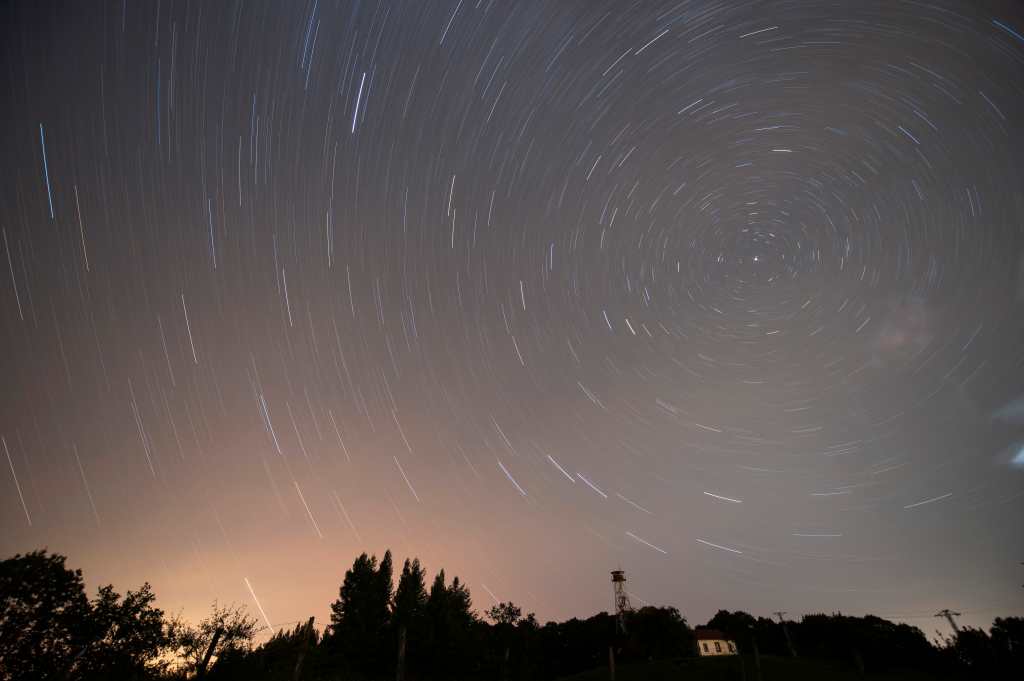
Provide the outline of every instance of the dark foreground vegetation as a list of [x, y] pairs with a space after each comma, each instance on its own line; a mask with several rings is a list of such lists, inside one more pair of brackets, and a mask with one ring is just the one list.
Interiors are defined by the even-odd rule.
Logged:
[[255, 646], [259, 624], [240, 607], [213, 606], [211, 615], [196, 625], [168, 616], [154, 605], [155, 596], [148, 584], [122, 595], [107, 585], [88, 597], [80, 571], [65, 568], [65, 557], [40, 551], [0, 561], [0, 681], [177, 680], [203, 678], [210, 681], [461, 680], [543, 681], [563, 678], [592, 681], [609, 679], [609, 647], [616, 649], [616, 681], [675, 679], [793, 681], [808, 679], [979, 679], [1020, 678], [1024, 667], [1024, 618], [997, 618], [988, 632], [970, 628], [934, 646], [919, 629], [870, 616], [810, 615], [786, 624], [740, 612], [721, 611], [707, 624], [736, 640], [741, 656], [697, 658], [693, 629], [674, 607], [645, 607], [629, 614], [626, 635], [616, 635], [615, 619], [607, 613], [543, 625], [510, 602], [493, 606], [482, 616], [473, 610], [469, 589], [456, 578], [448, 581], [442, 569], [429, 584], [419, 560], [405, 561], [395, 582], [390, 551], [381, 560], [362, 554], [345, 574], [327, 626], [319, 631], [312, 618]]

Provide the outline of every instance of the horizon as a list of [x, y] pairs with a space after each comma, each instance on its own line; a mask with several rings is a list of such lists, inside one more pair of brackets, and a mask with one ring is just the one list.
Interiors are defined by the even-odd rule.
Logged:
[[[119, 593], [137, 588], [146, 581], [153, 586], [156, 597], [154, 604], [169, 615], [183, 615], [188, 621], [197, 622], [209, 614], [211, 604], [245, 606], [249, 615], [257, 619], [260, 627], [255, 634], [255, 643], [262, 643], [276, 633], [306, 622], [309, 616], [315, 617], [314, 626], [320, 633], [330, 626], [330, 603], [339, 596], [337, 592], [346, 571], [352, 567], [350, 561], [341, 567], [335, 588], [325, 600], [307, 615], [293, 620], [271, 622], [271, 628], [264, 626], [263, 614], [247, 592], [248, 599], [228, 600], [218, 599], [202, 602], [194, 600], [192, 609], [173, 607], [162, 599], [157, 579], [145, 578], [133, 583], [112, 584]], [[596, 615], [614, 613], [614, 607], [599, 608], [590, 612], [570, 612], [549, 616], [541, 616], [525, 603], [512, 596], [497, 601], [483, 589], [483, 602], [478, 596], [474, 583], [461, 573], [446, 566], [435, 567], [421, 560], [429, 583], [440, 569], [444, 569], [447, 584], [456, 576], [469, 590], [473, 600], [472, 609], [481, 619], [489, 606], [505, 601], [510, 601], [522, 607], [524, 616], [529, 613], [538, 614], [538, 622], [542, 625], [551, 622], [563, 622], [574, 618], [584, 620]], [[941, 637], [950, 635], [949, 626], [940, 614], [923, 612], [900, 614], [847, 610], [823, 609], [797, 613], [785, 612], [785, 620], [798, 622], [803, 616], [818, 614], [838, 614], [860, 617], [870, 615], [898, 623], [908, 624], [921, 630], [930, 642], [935, 642], [937, 632]], [[695, 617], [679, 604], [668, 602], [645, 602], [627, 589], [633, 610], [648, 606], [676, 608], [692, 630], [702, 627], [720, 610], [747, 612], [755, 617], [776, 618], [776, 611], [755, 611], [740, 606], [726, 607], [715, 607], [705, 615]], [[986, 611], [960, 610], [955, 618], [959, 626], [987, 629], [996, 617], [1014, 615], [1011, 611], [994, 608]], [[89, 594], [111, 581], [91, 577], [89, 571], [74, 563], [73, 557], [68, 556], [68, 569], [82, 569], [86, 590]], [[411, 559], [417, 556], [401, 556], [392, 551], [397, 570], [406, 557]], [[384, 551], [365, 551], [370, 556], [382, 557]], [[929, 620], [937, 621], [934, 628], [923, 625]], [[63, 555], [47, 546], [46, 551]], [[608, 597], [611, 592], [609, 579]]]
[[123, 593], [149, 580], [162, 608], [198, 622], [214, 601], [242, 604], [263, 623], [324, 622], [345, 572], [361, 552], [413, 557], [468, 584], [477, 611], [508, 600], [548, 622], [611, 609], [610, 569], [624, 568], [634, 603], [673, 606], [695, 627], [719, 611], [871, 614], [919, 627], [929, 640], [950, 627], [934, 614], [949, 607], [972, 627], [1024, 611], [1024, 127], [1024, 4], [1010, 0], [897, 5], [887, 1], [655, 2], [346, 2], [310, 1], [255, 4], [13, 2], [0, 9], [3, 111], [0, 205], [0, 551], [5, 557], [47, 547], [81, 570], [91, 590], [107, 582]]

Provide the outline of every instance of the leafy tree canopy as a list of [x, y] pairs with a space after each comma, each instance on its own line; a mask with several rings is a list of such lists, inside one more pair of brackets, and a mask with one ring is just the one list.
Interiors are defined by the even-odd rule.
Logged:
[[156, 597], [148, 583], [122, 597], [109, 585], [100, 587], [96, 597], [90, 601], [86, 595], [81, 571], [66, 569], [64, 556], [40, 550], [0, 561], [0, 681], [64, 679], [134, 679], [157, 673], [165, 667], [161, 657], [170, 643], [163, 612], [153, 606]]

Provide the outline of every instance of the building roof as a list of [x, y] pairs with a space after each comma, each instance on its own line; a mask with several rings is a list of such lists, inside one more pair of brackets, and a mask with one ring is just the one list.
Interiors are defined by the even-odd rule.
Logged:
[[731, 640], [731, 637], [718, 630], [714, 629], [701, 628], [695, 631], [697, 641], [704, 640]]

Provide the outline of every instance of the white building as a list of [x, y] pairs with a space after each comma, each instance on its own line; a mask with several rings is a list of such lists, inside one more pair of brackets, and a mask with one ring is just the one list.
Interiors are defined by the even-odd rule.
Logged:
[[695, 630], [698, 652], [700, 656], [734, 655], [737, 653], [735, 642], [722, 632], [717, 630], [702, 628]]

